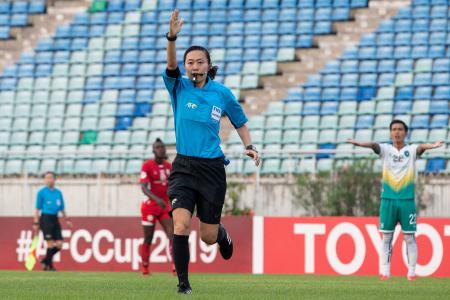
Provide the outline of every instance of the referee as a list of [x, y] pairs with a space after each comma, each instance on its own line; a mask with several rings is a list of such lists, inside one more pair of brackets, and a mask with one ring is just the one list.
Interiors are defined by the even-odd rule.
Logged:
[[53, 256], [62, 249], [63, 239], [60, 224], [58, 220], [58, 214], [60, 211], [62, 216], [63, 216], [68, 227], [72, 229], [72, 223], [67, 217], [64, 208], [64, 201], [62, 193], [59, 189], [55, 188], [55, 184], [56, 176], [54, 172], [47, 172], [44, 176], [45, 186], [39, 190], [36, 200], [36, 208], [34, 218], [33, 228], [36, 233], [38, 232], [39, 228], [43, 231], [44, 238], [47, 243], [47, 250], [45, 258], [41, 262], [44, 271], [56, 271], [53, 265]]
[[184, 66], [188, 79], [182, 76], [177, 64], [175, 41], [184, 21], [178, 19], [179, 13], [176, 9], [171, 15], [169, 31], [166, 35], [168, 41], [167, 48], [167, 68], [163, 75], [165, 85], [171, 97], [171, 102], [174, 115], [177, 155], [172, 166], [172, 170], [169, 180], [169, 196], [172, 201], [172, 215], [174, 223], [173, 255], [179, 282], [178, 287], [178, 293], [187, 294], [193, 293], [188, 278], [189, 250], [188, 242], [191, 220], [195, 207], [200, 221], [200, 234], [203, 241], [210, 245], [218, 243], [220, 252], [224, 259], [230, 259], [233, 252], [233, 245], [230, 237], [220, 221], [226, 190], [226, 177], [224, 165], [226, 160], [220, 146], [219, 130], [221, 117], [226, 115], [236, 129], [245, 146], [245, 154], [253, 158], [255, 164], [259, 165], [260, 159], [258, 153], [252, 144], [249, 131], [246, 125], [247, 119], [241, 107], [229, 89], [213, 80], [217, 71], [217, 66], [212, 66], [209, 52], [205, 48], [198, 46], [193, 46], [187, 49], [184, 54]]

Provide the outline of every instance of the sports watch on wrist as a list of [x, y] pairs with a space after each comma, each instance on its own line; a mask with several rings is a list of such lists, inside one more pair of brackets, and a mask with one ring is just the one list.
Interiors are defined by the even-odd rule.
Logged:
[[166, 39], [169, 41], [175, 41], [177, 39], [177, 35], [171, 37], [170, 35], [169, 37], [169, 32], [167, 32], [166, 35]]
[[258, 152], [255, 146], [251, 144], [249, 146], [248, 144], [245, 148], [246, 150], [250, 150], [254, 151], [258, 153]]

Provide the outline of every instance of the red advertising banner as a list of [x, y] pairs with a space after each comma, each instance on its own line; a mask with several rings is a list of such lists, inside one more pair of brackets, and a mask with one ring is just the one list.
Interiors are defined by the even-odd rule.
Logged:
[[[343, 275], [379, 275], [379, 251], [381, 243], [381, 235], [378, 231], [378, 218], [323, 217], [313, 218], [282, 218], [266, 217], [263, 224], [264, 250], [262, 272], [270, 274], [320, 274]], [[418, 246], [418, 261], [416, 272], [418, 276], [429, 276], [450, 277], [450, 219], [419, 218], [416, 235]], [[407, 270], [407, 258], [402, 235], [398, 227], [394, 235], [391, 269], [392, 275], [406, 276]]]
[[[62, 270], [107, 271], [126, 271], [139, 270], [141, 259], [139, 253], [139, 247], [143, 240], [143, 231], [138, 217], [76, 217], [72, 218], [74, 226], [72, 229], [63, 229], [64, 242], [62, 251], [54, 256], [55, 268]], [[198, 229], [198, 219], [192, 218], [192, 230], [189, 241], [190, 251], [190, 270], [194, 272], [250, 273], [252, 269], [252, 219], [248, 217], [223, 218], [223, 221], [233, 239], [236, 246], [233, 259], [227, 261], [223, 260], [216, 245], [209, 246], [201, 241]], [[21, 217], [0, 217], [0, 269], [25, 269], [24, 262], [32, 241], [31, 218]], [[155, 232], [150, 260], [151, 270], [157, 272], [170, 270], [171, 257], [168, 245], [168, 240], [163, 230], [158, 226]], [[46, 255], [45, 244], [41, 232], [37, 254], [41, 259]], [[37, 264], [36, 269], [41, 269]]]
[[[222, 220], [233, 238], [235, 250], [232, 260], [226, 261], [222, 259], [216, 245], [209, 246], [200, 241], [197, 219], [193, 219], [190, 241], [190, 270], [194, 272], [290, 274], [370, 275], [377, 275], [379, 271], [379, 252], [381, 241], [381, 235], [378, 231], [378, 218], [326, 217], [303, 218], [247, 217], [227, 217]], [[142, 242], [142, 229], [138, 218], [128, 217], [82, 217], [73, 219], [74, 229], [63, 229], [64, 242], [63, 249], [55, 258], [55, 268], [63, 270], [106, 271], [126, 271], [139, 270], [140, 264], [139, 246]], [[416, 273], [420, 276], [450, 277], [450, 219], [419, 218], [418, 223], [417, 239], [419, 253]], [[31, 218], [15, 217], [2, 217], [0, 221], [0, 269], [25, 269], [24, 262], [32, 241]], [[150, 260], [152, 271], [169, 271], [171, 259], [168, 247], [168, 239], [158, 226], [154, 238]], [[398, 227], [394, 239], [391, 271], [392, 275], [405, 276], [407, 271], [407, 259], [403, 237]], [[45, 244], [41, 236], [37, 253], [42, 258], [45, 254]]]

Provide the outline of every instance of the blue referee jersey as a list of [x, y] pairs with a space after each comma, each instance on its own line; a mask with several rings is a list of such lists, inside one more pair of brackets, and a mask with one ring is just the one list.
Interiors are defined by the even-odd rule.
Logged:
[[174, 117], [176, 136], [176, 148], [178, 153], [183, 155], [204, 158], [216, 158], [224, 156], [220, 146], [220, 138], [219, 134], [221, 117], [226, 114], [235, 128], [241, 128], [248, 120], [244, 113], [242, 108], [230, 90], [223, 85], [214, 81], [209, 78], [207, 82], [203, 88], [195, 88], [191, 80], [183, 77], [178, 69], [170, 73], [178, 73], [172, 77], [167, 74], [167, 70], [163, 72], [163, 78], [167, 89], [170, 95]]
[[62, 193], [59, 189], [55, 188], [51, 189], [46, 186], [39, 190], [36, 200], [36, 208], [40, 210], [42, 214], [46, 214], [57, 215], [60, 211], [64, 210], [64, 201]]

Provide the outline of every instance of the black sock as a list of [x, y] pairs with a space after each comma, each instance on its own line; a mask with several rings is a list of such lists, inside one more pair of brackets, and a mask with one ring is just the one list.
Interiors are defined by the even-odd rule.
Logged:
[[219, 225], [218, 233], [217, 238], [217, 242], [219, 245], [225, 240], [227, 236], [227, 232], [225, 228], [221, 225]]
[[188, 268], [190, 256], [189, 250], [189, 246], [188, 242], [189, 236], [179, 235], [175, 234], [173, 240], [173, 257], [178, 278], [180, 284], [183, 283], [189, 284], [188, 277]]
[[[52, 247], [54, 248], [47, 249], [47, 255], [48, 259], [47, 260], [47, 264], [50, 264], [48, 265], [53, 266], [53, 257], [56, 253], [60, 251], [61, 250], [57, 247]], [[50, 252], [50, 256], [48, 256], [49, 254]]]
[[50, 264], [52, 256], [52, 249], [54, 248], [47, 248], [46, 253], [46, 255], [44, 259], [43, 260], [44, 263], [48, 265]]

